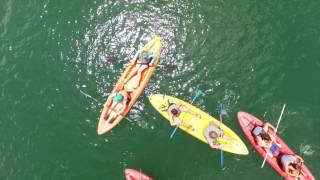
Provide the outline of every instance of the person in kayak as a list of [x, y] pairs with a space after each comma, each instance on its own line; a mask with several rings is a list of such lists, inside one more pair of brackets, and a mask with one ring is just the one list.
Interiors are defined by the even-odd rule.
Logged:
[[300, 156], [292, 154], [283, 154], [282, 156], [281, 154], [280, 161], [281, 165], [284, 172], [290, 176], [296, 177], [305, 176], [305, 172], [302, 171], [302, 166], [304, 161], [303, 160]]
[[137, 80], [138, 79], [133, 86], [134, 90], [135, 89], [139, 86], [141, 78], [142, 72], [149, 67], [153, 65], [153, 64], [156, 59], [152, 51], [142, 50], [141, 53], [139, 51], [132, 60], [131, 63], [136, 65], [132, 71], [129, 74], [124, 81], [125, 84], [135, 76], [137, 76]]
[[269, 128], [275, 129], [271, 124], [267, 123], [266, 123], [262, 126], [264, 127], [258, 126], [257, 126], [253, 129], [252, 133], [254, 137], [257, 144], [262, 147], [268, 152], [270, 156], [276, 156], [279, 152], [279, 148], [281, 148], [281, 146], [280, 144], [276, 142], [275, 138], [269, 132]]
[[109, 106], [109, 109], [104, 118], [107, 122], [112, 123], [118, 115], [122, 115], [122, 113], [126, 110], [129, 99], [129, 93], [125, 90], [120, 90], [122, 91], [115, 92], [111, 94], [110, 95], [104, 106]]
[[197, 114], [190, 109], [185, 106], [181, 104], [180, 105], [174, 103], [170, 104], [168, 110], [167, 108], [168, 115], [169, 113], [169, 117], [170, 125], [172, 126], [177, 125], [181, 125], [188, 129], [192, 128], [193, 131], [194, 129], [191, 125], [186, 123], [181, 119], [180, 120], [179, 116], [181, 113], [182, 112], [186, 112], [191, 114], [197, 117], [197, 118], [201, 118], [202, 117], [198, 114]]
[[218, 125], [217, 125], [212, 121], [206, 129], [205, 129], [204, 133], [203, 133], [208, 142], [208, 143], [211, 148], [220, 149], [222, 148], [222, 143], [221, 145], [218, 141], [218, 137], [222, 137], [223, 136], [223, 132], [219, 127]]

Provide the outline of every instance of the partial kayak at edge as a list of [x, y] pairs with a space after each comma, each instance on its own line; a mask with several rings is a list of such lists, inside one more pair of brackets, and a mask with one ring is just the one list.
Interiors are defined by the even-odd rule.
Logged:
[[[239, 123], [248, 140], [260, 155], [264, 158], [266, 153], [264, 149], [260, 146], [257, 145], [254, 138], [252, 134], [253, 129], [257, 126], [263, 126], [264, 122], [250, 114], [245, 112], [239, 112], [237, 113], [238, 121]], [[276, 134], [274, 132], [271, 128], [270, 130], [269, 129], [270, 133], [274, 136], [276, 141], [280, 144], [281, 144], [281, 148], [279, 150], [279, 154], [275, 157], [268, 157], [266, 161], [267, 161], [270, 166], [277, 172], [287, 180], [295, 180], [298, 178], [289, 176], [283, 171], [281, 166], [280, 165], [280, 161], [279, 157], [283, 154], [295, 154], [280, 137]], [[304, 163], [303, 164], [302, 170], [306, 173], [306, 177], [300, 177], [300, 180], [313, 180], [315, 179], [312, 174]]]
[[125, 174], [126, 180], [154, 180], [153, 178], [148, 176], [148, 175], [145, 174], [140, 171], [134, 169], [126, 168], [125, 170]]

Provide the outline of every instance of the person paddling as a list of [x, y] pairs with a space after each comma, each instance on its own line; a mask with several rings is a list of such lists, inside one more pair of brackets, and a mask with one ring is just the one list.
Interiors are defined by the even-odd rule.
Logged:
[[300, 156], [293, 154], [283, 154], [282, 156], [281, 154], [280, 161], [281, 165], [284, 172], [290, 176], [296, 177], [305, 176], [305, 172], [303, 171], [302, 170], [303, 162], [304, 162], [302, 158]]
[[201, 118], [202, 117], [198, 114], [197, 114], [190, 109], [185, 106], [180, 104], [180, 105], [174, 103], [170, 104], [168, 110], [167, 108], [168, 115], [169, 113], [169, 117], [170, 125], [172, 126], [179, 125], [179, 124], [183, 126], [188, 129], [192, 128], [193, 131], [194, 129], [191, 125], [186, 123], [181, 119], [180, 119], [179, 115], [183, 112], [189, 113], [199, 118]]
[[254, 137], [257, 144], [262, 147], [267, 151], [265, 152], [269, 151], [269, 155], [272, 156], [276, 156], [279, 152], [279, 148], [281, 148], [281, 146], [280, 144], [276, 142], [275, 138], [269, 132], [269, 128], [275, 129], [271, 124], [267, 123], [266, 123], [262, 126], [264, 127], [258, 126], [257, 126], [253, 129], [252, 133]]
[[111, 94], [108, 98], [104, 106], [109, 106], [109, 109], [104, 118], [108, 123], [112, 123], [118, 115], [122, 115], [122, 114], [126, 109], [129, 99], [129, 94], [126, 90], [122, 90]]
[[124, 81], [125, 84], [129, 82], [134, 76], [138, 76], [137, 77], [138, 80], [134, 82], [133, 88], [135, 89], [139, 86], [141, 78], [142, 72], [149, 67], [152, 66], [156, 58], [152, 52], [153, 51], [142, 50], [142, 52], [140, 53], [138, 52], [132, 60], [131, 63], [136, 65], [132, 71], [129, 74]]
[[222, 146], [223, 145], [218, 142], [218, 137], [223, 137], [223, 131], [213, 122], [212, 121], [206, 129], [205, 129], [204, 133], [203, 133], [208, 142], [208, 143], [211, 148], [220, 149], [221, 149]]

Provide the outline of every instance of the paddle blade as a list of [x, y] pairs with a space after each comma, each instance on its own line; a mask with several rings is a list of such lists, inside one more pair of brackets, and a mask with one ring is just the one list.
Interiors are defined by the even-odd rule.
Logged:
[[219, 109], [219, 113], [222, 115], [227, 115], [227, 113], [225, 109], [223, 104], [221, 102]]
[[191, 104], [193, 104], [194, 101], [199, 97], [204, 95], [204, 94], [201, 90], [197, 90], [196, 94], [195, 95], [192, 100]]

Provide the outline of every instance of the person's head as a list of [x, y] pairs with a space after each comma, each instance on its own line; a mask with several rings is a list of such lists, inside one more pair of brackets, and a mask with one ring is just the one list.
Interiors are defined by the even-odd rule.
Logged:
[[214, 131], [210, 131], [209, 133], [209, 137], [213, 139], [217, 138], [218, 136], [218, 134]]
[[268, 142], [271, 141], [271, 138], [269, 134], [263, 131], [261, 134], [261, 137], [263, 140]]
[[172, 109], [171, 112], [174, 116], [177, 116], [179, 113], [180, 112], [176, 109]]
[[290, 163], [289, 166], [294, 167], [292, 168], [297, 169], [298, 167], [299, 166], [295, 163]]
[[122, 100], [123, 98], [123, 97], [121, 94], [117, 94], [113, 99], [113, 101], [118, 102]]

